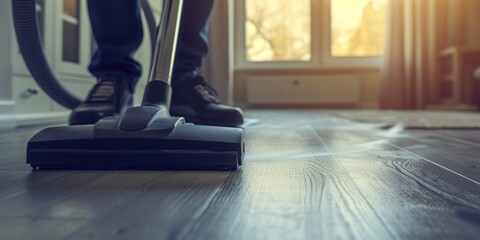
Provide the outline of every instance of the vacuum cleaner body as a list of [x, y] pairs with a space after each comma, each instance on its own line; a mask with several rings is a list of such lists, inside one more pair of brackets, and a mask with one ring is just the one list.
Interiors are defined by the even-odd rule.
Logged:
[[244, 152], [244, 137], [243, 130], [239, 128], [232, 128], [196, 125], [186, 123], [184, 118], [170, 116], [169, 111], [172, 90], [170, 85], [183, 0], [166, 0], [163, 7], [163, 14], [160, 24], [150, 77], [150, 82], [147, 84], [141, 106], [130, 108], [120, 116], [105, 118], [93, 125], [56, 127], [45, 129], [34, 136], [29, 142], [27, 148], [27, 161], [33, 168], [48, 169], [190, 169], [229, 170], [238, 168], [242, 163]]

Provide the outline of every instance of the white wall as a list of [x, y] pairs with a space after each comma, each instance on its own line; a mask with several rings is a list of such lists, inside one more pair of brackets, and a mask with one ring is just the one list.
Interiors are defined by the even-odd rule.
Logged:
[[0, 1], [0, 28], [1, 32], [0, 37], [0, 101], [11, 101], [12, 97], [11, 90], [12, 86], [11, 82], [12, 68], [12, 55], [11, 50], [13, 29], [12, 25], [11, 14], [11, 1]]
[[12, 54], [11, 50], [13, 29], [12, 25], [11, 16], [11, 1], [0, 1], [0, 28], [1, 32], [0, 37], [0, 128], [11, 128], [15, 126], [15, 122], [12, 116], [14, 109], [14, 104], [12, 100], [12, 82], [11, 78], [13, 69], [12, 68]]

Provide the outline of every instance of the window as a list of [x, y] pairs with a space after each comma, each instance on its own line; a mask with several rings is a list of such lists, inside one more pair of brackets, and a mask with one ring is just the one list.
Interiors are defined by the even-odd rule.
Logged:
[[337, 57], [354, 57], [377, 56], [383, 55], [385, 28], [385, 21], [387, 0], [332, 0], [331, 5], [331, 55]]
[[236, 1], [236, 57], [236, 64], [237, 68], [278, 67], [286, 67], [285, 63], [292, 67], [377, 67], [384, 48], [386, 13], [388, 0], [250, 0]]
[[246, 5], [246, 20], [245, 24], [246, 30], [246, 55], [248, 61], [309, 61], [311, 58], [311, 35], [310, 0], [247, 0]]

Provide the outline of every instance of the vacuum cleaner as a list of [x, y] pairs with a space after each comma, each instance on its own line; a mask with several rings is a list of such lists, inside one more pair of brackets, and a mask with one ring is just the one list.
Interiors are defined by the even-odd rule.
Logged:
[[[28, 141], [27, 152], [27, 163], [35, 169], [181, 169], [226, 170], [236, 169], [242, 165], [244, 153], [244, 134], [242, 129], [236, 128], [194, 125], [186, 122], [184, 118], [170, 116], [169, 109], [172, 89], [170, 85], [180, 22], [183, 0], [166, 0], [163, 5], [162, 17], [157, 35], [150, 80], [146, 87], [141, 106], [131, 107], [121, 116], [107, 117], [92, 125], [51, 127], [41, 131]], [[37, 29], [33, 33], [31, 29], [36, 27], [35, 8], [35, 0], [12, 0], [16, 33], [20, 48], [25, 61], [34, 78], [40, 83], [46, 79], [51, 82], [55, 77], [45, 60]], [[59, 84], [48, 89], [66, 106], [73, 109], [79, 103], [78, 99], [64, 89], [58, 81], [52, 81]], [[36, 78], [43, 78], [40, 82]]]

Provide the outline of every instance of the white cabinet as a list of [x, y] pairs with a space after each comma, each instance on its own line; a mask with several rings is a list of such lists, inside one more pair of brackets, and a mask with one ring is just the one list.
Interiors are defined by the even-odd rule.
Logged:
[[[44, 51], [52, 69], [63, 83], [67, 82], [76, 81], [81, 82], [82, 89], [71, 88], [75, 92], [84, 92], [83, 89], [88, 88], [94, 83], [94, 80], [87, 70], [88, 65], [92, 54], [92, 38], [86, 3], [86, 1], [76, 0], [48, 1], [41, 0], [37, 2], [37, 15]], [[58, 111], [68, 114], [68, 110], [62, 107], [46, 96], [30, 75], [24, 63], [14, 36], [11, 36], [14, 38], [13, 57], [13, 75], [12, 79], [13, 91], [13, 96], [15, 104], [15, 113], [18, 119], [33, 118], [24, 122], [34, 122], [37, 117], [42, 122], [46, 115], [59, 116]], [[25, 93], [32, 94], [27, 98]]]
[[42, 91], [40, 89], [38, 85], [28, 77], [20, 76], [14, 76], [13, 79], [14, 82], [13, 87], [13, 96], [15, 104], [15, 114], [22, 119], [21, 115], [26, 115], [22, 118], [30, 117], [47, 112], [51, 110], [50, 98]]
[[[35, 115], [40, 115], [51, 111], [51, 100], [40, 88], [32, 78], [23, 60], [16, 40], [16, 36], [12, 33], [12, 41], [13, 47], [11, 47], [12, 55], [13, 76], [11, 77], [12, 85], [12, 96], [14, 104], [14, 112], [16, 120], [28, 118], [35, 118]], [[50, 53], [52, 52], [52, 44], [48, 44], [51, 40], [51, 34], [52, 28], [48, 27], [50, 20], [47, 16], [51, 13], [44, 0], [39, 0], [36, 7], [37, 12], [37, 16], [42, 44], [47, 57], [50, 63], [52, 63], [52, 57]], [[18, 124], [24, 124], [22, 122]]]

